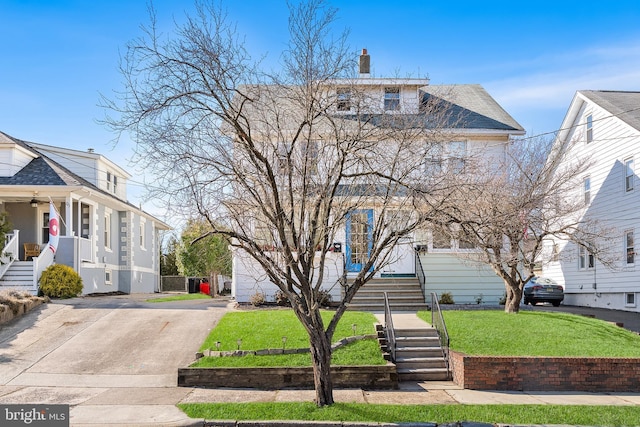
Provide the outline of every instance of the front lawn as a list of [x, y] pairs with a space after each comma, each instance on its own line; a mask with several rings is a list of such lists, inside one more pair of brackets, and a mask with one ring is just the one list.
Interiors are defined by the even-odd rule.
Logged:
[[[557, 356], [580, 357], [640, 357], [640, 336], [632, 332], [604, 321], [571, 314], [542, 312], [522, 311], [517, 314], [509, 314], [496, 310], [444, 310], [443, 314], [450, 338], [450, 349], [471, 355], [516, 356]], [[419, 312], [418, 316], [430, 323], [431, 312]]]
[[[217, 351], [216, 341], [220, 343], [220, 351], [279, 349], [309, 348], [309, 338], [304, 328], [291, 310], [257, 310], [245, 312], [233, 312], [225, 314], [199, 349], [207, 356], [209, 351]], [[192, 367], [240, 367], [311, 366], [310, 354], [293, 354], [234, 357], [206, 357], [199, 359]], [[335, 351], [332, 360], [332, 365], [383, 365], [387, 362], [383, 358], [377, 340], [369, 339], [355, 342]], [[378, 320], [370, 313], [348, 311], [344, 314], [334, 334], [334, 342], [353, 335], [375, 335], [375, 324]], [[323, 321], [327, 324], [333, 315], [333, 311], [326, 310], [322, 312]]]
[[640, 418], [640, 406], [590, 406], [560, 405], [461, 405], [447, 404], [425, 405], [390, 405], [343, 403], [337, 403], [329, 407], [318, 408], [313, 402], [262, 402], [260, 403], [202, 403], [178, 404], [179, 408], [192, 418], [214, 420], [283, 420], [403, 423], [420, 422], [451, 423], [464, 420], [511, 425], [543, 425], [547, 424], [607, 426], [638, 426]]

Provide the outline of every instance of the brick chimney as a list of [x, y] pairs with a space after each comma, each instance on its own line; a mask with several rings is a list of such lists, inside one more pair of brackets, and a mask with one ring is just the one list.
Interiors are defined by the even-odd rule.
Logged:
[[359, 63], [359, 73], [361, 78], [365, 78], [370, 77], [370, 57], [368, 54], [367, 49], [362, 49], [362, 52], [360, 56]]

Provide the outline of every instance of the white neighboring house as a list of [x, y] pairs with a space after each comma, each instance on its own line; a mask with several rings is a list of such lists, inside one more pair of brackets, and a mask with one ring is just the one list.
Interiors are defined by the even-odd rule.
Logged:
[[581, 180], [580, 188], [576, 189], [578, 197], [584, 197], [585, 205], [583, 217], [595, 220], [614, 234], [607, 258], [614, 262], [613, 268], [607, 268], [586, 248], [567, 241], [548, 242], [556, 246], [547, 249], [554, 252], [553, 260], [543, 266], [543, 275], [553, 279], [565, 287], [565, 304], [632, 311], [640, 311], [638, 299], [640, 295], [640, 260], [636, 243], [640, 235], [640, 196], [640, 185], [635, 172], [635, 163], [640, 161], [640, 92], [604, 91], [585, 90], [576, 92], [565, 117], [555, 143], [555, 148], [565, 150], [567, 160], [587, 155], [592, 164]]
[[[0, 288], [22, 289], [36, 294], [39, 275], [49, 265], [55, 263], [69, 265], [79, 273], [84, 283], [83, 294], [110, 292], [149, 293], [158, 291], [160, 280], [159, 245], [158, 233], [171, 227], [142, 210], [127, 202], [127, 181], [131, 176], [116, 164], [89, 148], [87, 152], [27, 142], [0, 132], [0, 210], [5, 211], [14, 231], [6, 235], [0, 268]], [[53, 201], [60, 215], [60, 239], [54, 259], [51, 251], [46, 249], [49, 237], [49, 200]], [[38, 245], [40, 256], [25, 257], [25, 245]]]
[[[497, 159], [496, 164], [504, 160], [505, 150], [512, 137], [525, 134], [524, 129], [479, 85], [430, 85], [428, 79], [373, 78], [367, 69], [361, 68], [359, 76], [355, 81], [349, 80], [347, 85], [354, 85], [373, 105], [372, 111], [384, 110], [386, 114], [420, 114], [420, 105], [431, 97], [435, 97], [450, 109], [451, 125], [450, 131], [460, 138], [443, 146], [438, 157], [425, 159], [425, 168], [463, 168], [466, 157], [471, 155]], [[383, 279], [420, 277], [423, 282], [424, 303], [430, 292], [451, 293], [456, 303], [477, 303], [479, 298], [482, 302], [497, 304], [505, 292], [504, 283], [490, 268], [469, 262], [455, 255], [474, 251], [459, 240], [438, 239], [429, 229], [415, 234], [396, 247], [392, 262], [377, 273], [376, 277]], [[324, 276], [334, 301], [340, 300], [341, 287], [335, 285], [345, 273], [347, 277], [358, 274], [362, 266], [361, 258], [367, 251], [366, 237], [370, 238], [366, 230], [351, 228], [352, 221], [347, 220], [344, 232], [337, 236], [335, 243], [345, 253], [328, 253]], [[255, 293], [262, 293], [271, 301], [278, 289], [268, 278], [260, 266], [241, 249], [233, 249], [233, 264], [232, 294], [238, 302], [248, 302]], [[344, 102], [338, 102], [336, 115], [350, 116], [348, 95], [341, 92], [347, 83], [337, 79], [333, 84], [329, 83], [328, 92], [340, 99], [344, 96]], [[352, 223], [368, 223], [371, 229], [377, 213], [373, 199], [371, 208], [352, 212], [360, 220]], [[360, 63], [368, 67], [368, 56], [364, 50]], [[388, 280], [389, 286], [394, 286], [393, 280]]]

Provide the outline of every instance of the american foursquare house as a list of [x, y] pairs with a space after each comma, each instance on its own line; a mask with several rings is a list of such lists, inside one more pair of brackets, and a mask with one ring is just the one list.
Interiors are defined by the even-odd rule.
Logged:
[[[6, 235], [0, 266], [0, 289], [18, 289], [37, 294], [39, 274], [53, 263], [69, 265], [79, 273], [84, 283], [83, 294], [121, 291], [127, 293], [150, 293], [158, 290], [160, 281], [158, 233], [170, 227], [127, 201], [127, 181], [131, 176], [115, 163], [90, 149], [86, 152], [27, 142], [0, 132], [0, 210], [7, 214], [12, 229]], [[59, 215], [59, 240], [56, 252], [47, 249], [49, 234], [50, 201]]]
[[[386, 114], [407, 114], [420, 115], [420, 104], [434, 96], [457, 118], [446, 131], [456, 135], [455, 140], [445, 144], [440, 151], [425, 161], [425, 174], [430, 170], [462, 167], [469, 153], [499, 160], [504, 159], [505, 149], [514, 136], [523, 135], [524, 129], [479, 85], [431, 85], [429, 79], [409, 78], [380, 78], [370, 76], [368, 53], [364, 49], [360, 61], [359, 77], [347, 84], [354, 87], [375, 105], [375, 112]], [[467, 255], [474, 250], [462, 241], [438, 235], [429, 229], [415, 232], [397, 246], [391, 262], [378, 272], [376, 281], [389, 291], [403, 283], [422, 281], [422, 289], [413, 300], [424, 305], [429, 292], [450, 292], [457, 303], [474, 303], [479, 301], [496, 304], [504, 293], [504, 283], [490, 268], [471, 263], [459, 254]], [[373, 199], [370, 208], [354, 211], [347, 220], [343, 231], [334, 238], [340, 253], [329, 253], [323, 277], [334, 300], [340, 299], [341, 287], [334, 284], [344, 275], [348, 277], [359, 272], [367, 252], [369, 235], [365, 224], [373, 224], [377, 212]], [[261, 267], [240, 249], [233, 249], [233, 264], [232, 295], [240, 302], [248, 302], [255, 293], [264, 294], [268, 300], [273, 300], [278, 288], [270, 282]], [[354, 115], [349, 103], [349, 91], [342, 80], [327, 83], [326, 93], [338, 99], [334, 116], [338, 121], [343, 114], [345, 120]], [[352, 302], [357, 306], [357, 298], [370, 285], [365, 285]]]

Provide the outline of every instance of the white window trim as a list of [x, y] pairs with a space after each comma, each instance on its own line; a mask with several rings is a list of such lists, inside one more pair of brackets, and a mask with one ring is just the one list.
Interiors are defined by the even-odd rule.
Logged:
[[[586, 246], [582, 245], [578, 245], [578, 271], [589, 271], [594, 269], [596, 261], [594, 255], [590, 252]], [[590, 261], [593, 260], [593, 264], [590, 267]], [[584, 258], [584, 267], [581, 265]]]
[[586, 128], [585, 135], [585, 140], [588, 145], [590, 143], [594, 141], [593, 134], [593, 115], [589, 113], [586, 117], [586, 121], [585, 128]]
[[[624, 295], [624, 303], [625, 307], [636, 307], [637, 303], [636, 300], [637, 302], [636, 296], [634, 292], [625, 292]], [[632, 295], [633, 299], [632, 303], [629, 303], [628, 300], [628, 296]]]
[[113, 278], [112, 280], [113, 274], [113, 273], [111, 269], [105, 269], [105, 284], [108, 285], [112, 285], [113, 283]]

